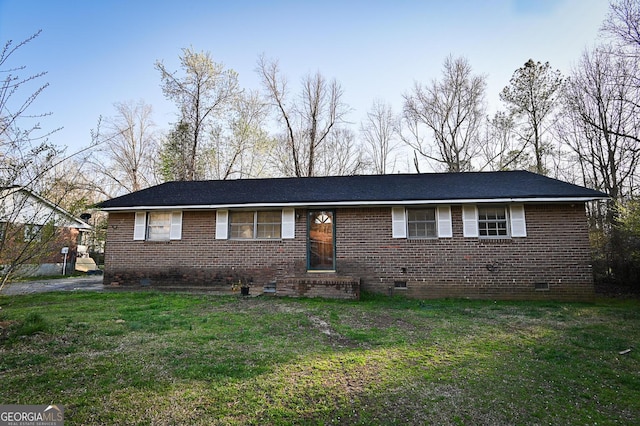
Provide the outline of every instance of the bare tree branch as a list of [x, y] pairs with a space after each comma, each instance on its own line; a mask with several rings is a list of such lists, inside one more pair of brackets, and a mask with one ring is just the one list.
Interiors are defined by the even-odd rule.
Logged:
[[[444, 61], [442, 81], [434, 80], [429, 87], [415, 82], [413, 92], [405, 95], [404, 120], [413, 137], [403, 137], [406, 143], [423, 157], [441, 164], [447, 171], [458, 172], [472, 169], [472, 161], [479, 152], [480, 146], [480, 129], [484, 119], [485, 76], [472, 75], [471, 67], [466, 59], [449, 57]], [[433, 135], [433, 142], [425, 142], [419, 135], [421, 126], [428, 128]]]

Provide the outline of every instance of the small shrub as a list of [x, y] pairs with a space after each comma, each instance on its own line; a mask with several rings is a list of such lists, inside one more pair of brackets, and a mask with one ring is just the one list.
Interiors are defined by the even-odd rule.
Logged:
[[15, 335], [18, 336], [29, 336], [41, 332], [45, 332], [47, 328], [47, 323], [45, 319], [38, 313], [29, 313], [26, 317], [24, 321], [20, 323], [16, 330]]

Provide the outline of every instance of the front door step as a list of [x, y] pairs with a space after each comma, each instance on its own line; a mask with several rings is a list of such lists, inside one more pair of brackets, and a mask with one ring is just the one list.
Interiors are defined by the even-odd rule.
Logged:
[[301, 297], [321, 297], [330, 298], [353, 299], [357, 300], [360, 296], [360, 279], [355, 277], [345, 276], [338, 276], [334, 273], [319, 274], [319, 272], [302, 276], [287, 277], [277, 281], [276, 286], [276, 295], [280, 296]]

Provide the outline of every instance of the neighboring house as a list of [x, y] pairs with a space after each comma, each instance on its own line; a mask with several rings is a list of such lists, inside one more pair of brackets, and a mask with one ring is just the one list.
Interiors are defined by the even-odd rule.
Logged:
[[281, 295], [359, 298], [359, 290], [424, 298], [458, 297], [504, 299], [542, 299], [587, 300], [594, 295], [585, 202], [608, 198], [603, 193], [525, 171], [260, 179], [216, 181], [170, 182], [103, 202], [100, 207], [109, 213], [105, 255], [105, 284], [226, 290], [236, 281], [252, 281], [254, 294], [265, 292]]
[[53, 275], [62, 273], [65, 259], [67, 263], [64, 267], [65, 271], [70, 273], [77, 257], [87, 257], [87, 247], [82, 244], [85, 239], [84, 235], [91, 231], [91, 226], [82, 220], [75, 217], [60, 207], [23, 187], [14, 186], [0, 189], [0, 267], [4, 273], [11, 267], [14, 273], [26, 275]]

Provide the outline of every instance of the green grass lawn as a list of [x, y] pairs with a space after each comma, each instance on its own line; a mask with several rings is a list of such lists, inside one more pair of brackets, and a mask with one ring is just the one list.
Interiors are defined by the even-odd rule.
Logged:
[[603, 425], [640, 424], [640, 301], [601, 301], [591, 304], [540, 302], [502, 302], [457, 300], [419, 301], [367, 296], [360, 302], [300, 299], [248, 298], [145, 292], [70, 292], [0, 297], [0, 404], [64, 404], [66, 424], [256, 424], [367, 424]]

